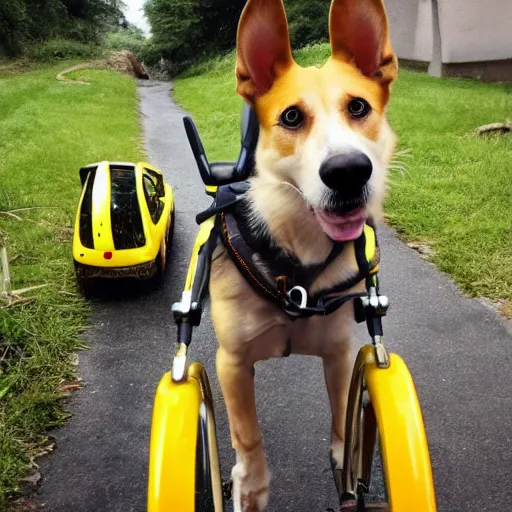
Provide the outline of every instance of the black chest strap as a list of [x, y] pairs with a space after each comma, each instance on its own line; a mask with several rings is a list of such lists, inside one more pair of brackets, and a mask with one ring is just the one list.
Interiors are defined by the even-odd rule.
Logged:
[[[302, 265], [296, 257], [282, 250], [268, 236], [256, 235], [250, 225], [249, 210], [245, 195], [249, 188], [249, 183], [245, 181], [219, 187], [213, 205], [195, 218], [200, 223], [213, 215], [217, 215], [221, 239], [235, 265], [255, 291], [278, 304], [291, 317], [301, 317], [330, 314], [347, 301], [362, 295], [360, 294], [340, 295], [377, 271], [378, 263], [378, 248], [373, 226], [367, 224], [362, 235], [353, 243], [359, 272], [352, 277], [327, 290], [322, 290], [313, 295], [309, 295], [309, 288], [325, 269], [339, 256], [346, 246], [344, 243], [334, 243], [330, 253], [325, 261], [317, 265]], [[367, 240], [368, 234], [372, 240]]]
[[250, 185], [248, 181], [242, 181], [218, 187], [213, 204], [207, 209], [201, 212], [196, 215], [196, 222], [200, 224], [214, 215], [217, 215], [223, 212], [233, 211], [239, 202], [243, 199], [244, 195], [249, 189]]
[[[242, 235], [232, 214], [224, 212], [220, 214], [220, 220], [222, 239], [232, 260], [238, 269], [255, 291], [276, 303], [291, 317], [307, 317], [315, 315], [327, 315], [335, 311], [345, 303], [355, 298], [366, 296], [366, 293], [342, 294], [377, 271], [377, 265], [365, 264], [353, 277], [340, 283], [334, 287], [319, 292], [314, 295], [309, 295], [307, 289], [296, 281], [291, 288], [289, 284], [289, 275], [283, 276], [272, 274], [269, 267], [259, 254], [254, 252]], [[356, 241], [355, 248], [365, 254], [364, 234]], [[326, 267], [327, 260], [322, 265], [322, 269]], [[305, 298], [302, 293], [306, 294]]]
[[280, 248], [269, 235], [260, 232], [256, 235], [254, 229], [250, 222], [250, 205], [244, 197], [231, 209], [225, 212], [225, 221], [227, 225], [227, 233], [237, 234], [235, 247], [237, 246], [244, 252], [244, 256], [248, 257], [252, 254], [252, 261], [258, 265], [261, 273], [267, 276], [271, 283], [279, 282], [287, 291], [298, 284], [308, 290], [320, 275], [341, 253], [345, 247], [345, 243], [335, 242], [326, 260], [318, 264], [306, 265], [302, 264], [296, 256]]

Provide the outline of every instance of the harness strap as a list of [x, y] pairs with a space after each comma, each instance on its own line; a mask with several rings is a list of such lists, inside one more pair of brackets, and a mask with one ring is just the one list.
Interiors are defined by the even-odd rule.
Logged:
[[366, 275], [368, 274], [370, 268], [370, 264], [366, 257], [366, 254], [365, 250], [366, 246], [366, 237], [364, 228], [361, 236], [354, 241], [355, 254], [358, 267], [360, 273]]
[[[293, 300], [283, 285], [283, 276], [278, 276], [275, 284], [261, 271], [258, 265], [254, 263], [254, 254], [245, 242], [236, 227], [236, 222], [232, 215], [222, 212], [220, 216], [221, 232], [227, 250], [238, 269], [257, 293], [262, 294], [277, 304], [291, 317], [309, 317], [315, 315], [327, 315], [333, 312], [350, 300], [366, 296], [366, 293], [359, 293], [344, 295], [334, 295], [346, 291], [375, 272], [376, 266], [368, 264], [354, 276], [337, 286], [308, 297], [308, 301], [305, 306]], [[365, 251], [364, 239], [360, 238], [364, 242], [359, 244], [356, 253]]]
[[[340, 295], [378, 271], [379, 252], [374, 228], [370, 221], [365, 225], [362, 235], [353, 242], [358, 271], [354, 276], [326, 290], [322, 290], [309, 297], [307, 290], [327, 267], [339, 256], [346, 246], [346, 243], [334, 243], [331, 251], [323, 264], [303, 266], [297, 258], [276, 247], [268, 236], [255, 236], [250, 224], [247, 207], [243, 203], [245, 194], [250, 187], [247, 181], [218, 187], [214, 204], [207, 210], [197, 215], [197, 222], [216, 214], [220, 229], [221, 238], [232, 260], [254, 290], [276, 303], [291, 317], [308, 317], [314, 315], [326, 315], [332, 313], [348, 301], [366, 294]], [[301, 299], [296, 302], [296, 292], [300, 292]]]
[[[371, 220], [365, 227], [361, 236], [354, 241], [354, 247], [356, 259], [358, 266], [358, 273], [345, 281], [326, 290], [321, 290], [312, 296], [311, 299], [314, 303], [322, 297], [334, 294], [343, 293], [351, 288], [361, 281], [377, 273], [380, 260], [380, 252], [377, 239], [375, 235], [375, 228], [370, 224]], [[368, 245], [373, 249], [368, 252]]]
[[242, 199], [245, 192], [249, 189], [249, 185], [248, 181], [243, 181], [241, 182], [237, 182], [227, 185], [219, 186], [213, 203], [209, 208], [197, 214], [196, 219], [197, 224], [200, 224], [209, 218], [222, 212], [234, 210], [236, 206]]
[[226, 220], [226, 213], [220, 213], [221, 225], [221, 233], [227, 249], [235, 264], [241, 273], [246, 277], [248, 281], [259, 294], [263, 293], [273, 300], [281, 304], [284, 299], [285, 295], [275, 288], [266, 284], [267, 279], [259, 270], [255, 265], [249, 266], [247, 262], [252, 260], [252, 254], [247, 254], [247, 250], [243, 250], [247, 247], [240, 234], [241, 233], [235, 231], [235, 235], [231, 235], [233, 226], [228, 226], [228, 219], [231, 225], [234, 220], [231, 215]]

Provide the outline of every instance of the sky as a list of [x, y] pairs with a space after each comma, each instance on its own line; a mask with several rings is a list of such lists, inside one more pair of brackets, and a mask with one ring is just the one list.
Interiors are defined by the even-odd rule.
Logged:
[[146, 35], [150, 36], [150, 29], [149, 24], [143, 13], [142, 8], [145, 0], [123, 0], [127, 8], [125, 12], [126, 17], [128, 21], [139, 27], [143, 30]]

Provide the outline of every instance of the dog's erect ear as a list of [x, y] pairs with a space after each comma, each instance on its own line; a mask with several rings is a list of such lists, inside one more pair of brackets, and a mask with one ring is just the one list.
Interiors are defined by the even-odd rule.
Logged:
[[397, 72], [396, 58], [392, 48], [388, 30], [388, 22], [384, 6], [383, 0], [333, 0], [330, 12], [330, 39], [333, 58], [353, 63], [364, 75], [385, 83], [390, 82], [396, 78]]
[[282, 0], [248, 0], [240, 19], [237, 37], [237, 61], [236, 66], [237, 92], [252, 104], [256, 96], [264, 94], [269, 91], [278, 75], [289, 67], [293, 61], [290, 44], [286, 14]]

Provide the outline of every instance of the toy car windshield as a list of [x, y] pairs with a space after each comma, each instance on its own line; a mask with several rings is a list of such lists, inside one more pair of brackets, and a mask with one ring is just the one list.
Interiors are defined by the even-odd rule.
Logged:
[[112, 232], [115, 250], [141, 247], [145, 245], [145, 239], [140, 208], [137, 196], [135, 177], [133, 170], [111, 168], [111, 214]]

